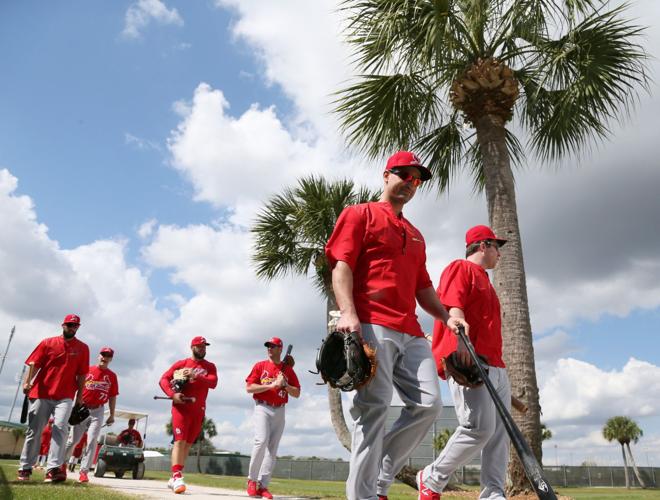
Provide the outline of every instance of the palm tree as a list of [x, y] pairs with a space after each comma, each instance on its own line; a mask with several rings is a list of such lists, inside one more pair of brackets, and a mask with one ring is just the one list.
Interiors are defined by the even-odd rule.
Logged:
[[[299, 179], [297, 187], [285, 189], [282, 194], [273, 196], [259, 213], [252, 229], [255, 239], [252, 258], [256, 266], [256, 273], [259, 278], [270, 280], [289, 274], [307, 276], [312, 270], [315, 287], [326, 297], [326, 314], [329, 323], [332, 317], [330, 312], [338, 309], [332, 288], [331, 271], [324, 252], [325, 245], [331, 234], [337, 219], [344, 208], [350, 205], [378, 200], [379, 194], [364, 188], [356, 190], [352, 181], [344, 180], [330, 182], [320, 177], [311, 176]], [[344, 418], [340, 391], [327, 386], [332, 425], [340, 442], [350, 452], [351, 436]]]
[[550, 439], [554, 436], [553, 435], [552, 431], [548, 428], [547, 427], [545, 423], [541, 423], [541, 441], [545, 441]]
[[[518, 221], [512, 164], [522, 164], [526, 149], [506, 125], [514, 116], [529, 138], [528, 149], [540, 159], [557, 161], [571, 154], [578, 154], [596, 138], [602, 140], [608, 136], [608, 125], [628, 110], [635, 99], [637, 85], [647, 87], [646, 53], [638, 43], [642, 30], [621, 18], [626, 5], [609, 10], [598, 0], [344, 0], [343, 7], [348, 17], [347, 40], [353, 45], [356, 65], [363, 74], [337, 93], [336, 109], [349, 144], [374, 159], [397, 148], [417, 150], [434, 173], [433, 186], [444, 192], [462, 168], [472, 176], [476, 190], [485, 191], [490, 224], [496, 233], [510, 241], [503, 249], [503, 259], [494, 274], [494, 283], [502, 305], [503, 325], [503, 347], [514, 393], [526, 394], [529, 411], [515, 418], [541, 463], [540, 414], [522, 247]], [[509, 469], [513, 494], [528, 488], [521, 462], [514, 456]]]
[[646, 487], [644, 482], [641, 477], [635, 463], [630, 447], [630, 441], [637, 443], [643, 432], [633, 420], [624, 416], [616, 416], [607, 420], [602, 432], [605, 439], [610, 442], [614, 440], [618, 441], [621, 446], [624, 465], [626, 488], [630, 488], [628, 468], [628, 464], [626, 454], [626, 449], [632, 464], [635, 475], [642, 488]]
[[196, 440], [197, 448], [197, 468], [199, 473], [202, 473], [201, 464], [201, 453], [203, 445], [209, 445], [212, 447], [211, 441], [210, 440], [218, 434], [214, 421], [212, 419], [205, 416], [203, 420], [201, 432], [200, 433]]
[[445, 428], [438, 432], [434, 438], [433, 444], [435, 451], [440, 451], [444, 448], [454, 432], [455, 431], [447, 428]]

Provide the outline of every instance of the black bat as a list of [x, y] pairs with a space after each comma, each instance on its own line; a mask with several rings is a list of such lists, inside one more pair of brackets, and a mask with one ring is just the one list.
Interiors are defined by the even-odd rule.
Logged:
[[[23, 424], [27, 422], [27, 418], [29, 406], [29, 401], [28, 394], [25, 394], [22, 406], [20, 421]], [[41, 369], [42, 368], [38, 368], [30, 381], [30, 385], [32, 386], [35, 380]]]
[[286, 353], [284, 359], [291, 354], [293, 346], [290, 343], [287, 348]]
[[511, 415], [499, 397], [479, 359], [470, 341], [466, 335], [463, 326], [458, 326], [459, 336], [466, 346], [474, 363], [476, 363], [482, 378], [500, 416], [513, 445], [522, 463], [526, 475], [540, 500], [558, 500], [550, 484], [545, 477], [542, 470], [531, 449], [513, 419]]
[[[185, 402], [195, 402], [197, 398], [193, 397], [190, 397], [184, 396], [180, 399]], [[154, 401], [155, 400], [172, 400], [172, 397], [158, 396], [153, 396]]]

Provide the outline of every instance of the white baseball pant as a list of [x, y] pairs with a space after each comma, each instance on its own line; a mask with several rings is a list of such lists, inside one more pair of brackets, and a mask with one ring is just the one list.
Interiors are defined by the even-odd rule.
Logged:
[[254, 415], [255, 437], [249, 466], [248, 479], [259, 482], [264, 489], [269, 484], [275, 464], [279, 443], [282, 436], [285, 424], [285, 406], [274, 407], [260, 401], [256, 401]]
[[78, 425], [74, 426], [69, 434], [66, 448], [65, 459], [70, 458], [74, 448], [80, 441], [85, 432], [87, 432], [87, 445], [83, 453], [80, 472], [89, 472], [96, 450], [98, 436], [103, 425], [104, 411], [104, 405], [90, 410], [90, 416]]

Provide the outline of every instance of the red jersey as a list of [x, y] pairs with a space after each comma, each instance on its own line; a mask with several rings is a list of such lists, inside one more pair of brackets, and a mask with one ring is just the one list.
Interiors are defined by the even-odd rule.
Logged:
[[88, 407], [93, 408], [103, 405], [112, 397], [116, 397], [119, 394], [118, 389], [118, 381], [115, 373], [109, 369], [101, 369], [98, 365], [90, 366], [85, 379], [83, 394], [83, 401]]
[[326, 255], [332, 268], [341, 260], [349, 265], [353, 273], [353, 296], [357, 314], [361, 322], [376, 324], [415, 336], [424, 336], [415, 313], [417, 291], [433, 285], [426, 269], [426, 256], [425, 243], [421, 234], [403, 215], [397, 216], [388, 202], [373, 202], [348, 207], [341, 213], [326, 247]]
[[[450, 263], [442, 273], [437, 291], [438, 296], [447, 310], [453, 307], [459, 308], [464, 312], [466, 322], [470, 325], [469, 336], [477, 354], [484, 356], [491, 366], [505, 368], [502, 353], [501, 317], [499, 300], [485, 269], [467, 260], [461, 259]], [[434, 325], [433, 343], [432, 348], [440, 377], [445, 378], [441, 359], [457, 349], [457, 339], [454, 333], [441, 322], [437, 320]]]
[[34, 363], [36, 369], [41, 369], [36, 378], [35, 383], [29, 394], [29, 398], [36, 399], [50, 399], [54, 400], [73, 399], [77, 391], [77, 377], [86, 375], [89, 365], [89, 350], [87, 345], [74, 337], [68, 341], [61, 336], [47, 338], [41, 341], [25, 362], [27, 364]]
[[142, 439], [140, 433], [135, 429], [127, 428], [120, 433], [117, 438], [117, 444], [131, 445], [137, 447], [142, 447]]
[[209, 389], [216, 388], [218, 380], [216, 366], [212, 363], [205, 360], [198, 360], [192, 358], [188, 358], [176, 362], [162, 375], [159, 385], [168, 396], [172, 397], [174, 393], [170, 385], [174, 372], [179, 369], [187, 368], [191, 368], [195, 374], [195, 378], [186, 383], [183, 390], [183, 394], [188, 397], [193, 397], [197, 400], [193, 403], [188, 403], [181, 405], [191, 409], [198, 409], [205, 410], [205, 403]]
[[[300, 388], [300, 384], [295, 373], [291, 367], [282, 363], [276, 364], [269, 360], [264, 360], [256, 363], [245, 381], [249, 384], [254, 384], [265, 385], [274, 381], [281, 372], [288, 385], [298, 388]], [[278, 388], [257, 394], [253, 394], [253, 398], [267, 403], [274, 406], [279, 406], [288, 403], [288, 394], [284, 388]]]

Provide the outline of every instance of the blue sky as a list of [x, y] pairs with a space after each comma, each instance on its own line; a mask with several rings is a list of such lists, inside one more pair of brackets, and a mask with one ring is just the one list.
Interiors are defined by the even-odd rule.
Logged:
[[[106, 2], [0, 2], [0, 211], [6, 226], [0, 239], [0, 263], [0, 329], [17, 324], [17, 334], [1, 378], [0, 417], [8, 414], [22, 360], [40, 338], [56, 333], [63, 314], [76, 311], [84, 318], [80, 335], [94, 349], [110, 343], [118, 352], [113, 364], [123, 385], [120, 406], [151, 411], [153, 444], [164, 443], [165, 406], [150, 403], [159, 375], [173, 361], [187, 355], [187, 338], [201, 333], [210, 339], [209, 358], [218, 364], [221, 387], [210, 396], [209, 413], [220, 426], [216, 446], [247, 452], [251, 442], [251, 401], [241, 387], [252, 363], [264, 356], [262, 341], [274, 334], [293, 342], [303, 380], [303, 398], [291, 405], [281, 454], [346, 456], [332, 435], [324, 392], [308, 373], [324, 327], [324, 303], [306, 279], [288, 279], [271, 283], [257, 282], [251, 269], [249, 225], [262, 202], [303, 175], [349, 176], [359, 183], [379, 188], [379, 166], [346, 149], [331, 111], [329, 94], [352, 75], [335, 2], [210, 0], [204, 1], [145, 0]], [[638, 449], [660, 464], [660, 359], [657, 333], [660, 327], [660, 240], [656, 117], [660, 107], [655, 83], [628, 120], [612, 126], [613, 138], [578, 160], [544, 170], [533, 157], [517, 175], [518, 201], [544, 419], [556, 435], [546, 448], [547, 459], [574, 462], [600, 457], [618, 463], [618, 449], [598, 436], [607, 417], [625, 413], [638, 421], [645, 433]], [[406, 212], [427, 238], [430, 274], [436, 282], [444, 265], [461, 255], [465, 228], [487, 221], [484, 198], [472, 194], [469, 179], [458, 176], [447, 196], [421, 192]], [[653, 54], [659, 43], [660, 8], [649, 0], [634, 2], [630, 14], [648, 23], [647, 49]], [[421, 316], [422, 325], [430, 330], [430, 318]], [[658, 74], [656, 60], [651, 62], [652, 76]], [[444, 402], [451, 401], [443, 384]]]

